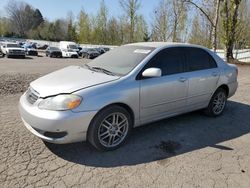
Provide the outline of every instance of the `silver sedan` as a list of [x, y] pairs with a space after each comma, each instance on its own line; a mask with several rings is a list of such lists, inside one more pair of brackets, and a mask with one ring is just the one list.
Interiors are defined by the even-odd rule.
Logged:
[[63, 144], [88, 140], [93, 146], [100, 150], [113, 150], [123, 144], [131, 132], [132, 128], [162, 119], [200, 109], [204, 110], [205, 114], [215, 117], [221, 115], [226, 105], [227, 98], [231, 97], [236, 91], [238, 85], [237, 81], [238, 67], [226, 63], [214, 53], [203, 47], [194, 45], [173, 43], [150, 42], [130, 44], [116, 48], [108, 52], [87, 64], [80, 66], [71, 66], [46, 75], [32, 82], [29, 89], [21, 96], [19, 108], [22, 119], [27, 129], [45, 141], [53, 143]]

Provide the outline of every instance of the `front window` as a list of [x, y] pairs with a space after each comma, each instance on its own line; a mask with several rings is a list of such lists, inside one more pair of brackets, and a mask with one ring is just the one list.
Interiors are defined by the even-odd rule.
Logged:
[[140, 46], [122, 46], [114, 49], [100, 56], [89, 63], [87, 64], [91, 67], [96, 67], [101, 68], [118, 75], [122, 75], [122, 76], [127, 74], [131, 71], [144, 59], [156, 48]]
[[88, 49], [89, 52], [96, 52], [96, 50], [94, 49]]
[[76, 45], [68, 45], [69, 50], [70, 49], [74, 49], [72, 50], [78, 49]]
[[7, 47], [10, 48], [20, 48], [20, 45], [18, 44], [7, 44]]

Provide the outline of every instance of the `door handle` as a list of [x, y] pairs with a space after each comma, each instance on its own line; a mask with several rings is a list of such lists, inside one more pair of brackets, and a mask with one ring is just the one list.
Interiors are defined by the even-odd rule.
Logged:
[[212, 75], [213, 76], [215, 77], [219, 75], [218, 74], [217, 72], [213, 72]]
[[184, 77], [180, 77], [179, 80], [180, 82], [184, 82], [188, 79]]

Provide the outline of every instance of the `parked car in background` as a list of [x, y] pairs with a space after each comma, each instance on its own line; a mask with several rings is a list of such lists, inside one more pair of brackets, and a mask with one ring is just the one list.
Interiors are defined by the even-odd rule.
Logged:
[[37, 49], [44, 50], [45, 50], [50, 46], [46, 45], [48, 44], [42, 45], [37, 44]]
[[6, 56], [7, 58], [12, 57], [18, 57], [25, 58], [25, 50], [22, 48], [21, 48], [19, 44], [15, 43], [8, 42], [4, 42], [3, 44], [2, 42], [1, 50], [3, 54], [3, 56]]
[[38, 52], [36, 48], [34, 48], [34, 45], [30, 44], [25, 44], [21, 47], [25, 49], [26, 55], [37, 56], [38, 56]]
[[77, 52], [72, 50], [61, 50], [62, 52], [62, 57], [69, 58], [78, 58], [79, 56]]
[[65, 57], [74, 58], [78, 58], [79, 56], [79, 50], [75, 42], [65, 41], [61, 41], [59, 44], [60, 47], [58, 48], [60, 48], [62, 52], [62, 56]]
[[104, 54], [106, 52], [103, 48], [99, 47], [100, 48], [96, 48], [96, 51], [98, 51], [100, 55]]
[[81, 52], [82, 52], [82, 57], [85, 58], [89, 59], [93, 59], [99, 56], [100, 54], [96, 49], [92, 48], [83, 48]]
[[106, 51], [104, 52], [110, 51], [110, 48], [106, 47], [104, 47], [102, 48]]
[[235, 94], [238, 84], [237, 79], [238, 71], [235, 65], [228, 64], [213, 52], [206, 48], [195, 45], [176, 43], [149, 42], [130, 44], [116, 48], [85, 65], [68, 67], [49, 74], [32, 82], [27, 92], [23, 94], [20, 100], [19, 110], [23, 121], [28, 130], [45, 141], [55, 143], [69, 143], [87, 140], [95, 147], [100, 150], [114, 150], [124, 143], [133, 128], [141, 125], [196, 110], [203, 109], [206, 114], [213, 117], [219, 116], [223, 113], [228, 98]]
[[62, 58], [62, 52], [59, 48], [55, 47], [48, 47], [45, 52], [45, 53], [47, 57], [51, 57], [52, 58], [53, 57]]
[[84, 49], [80, 46], [76, 47], [78, 48], [78, 53], [79, 57], [82, 57], [82, 49]]

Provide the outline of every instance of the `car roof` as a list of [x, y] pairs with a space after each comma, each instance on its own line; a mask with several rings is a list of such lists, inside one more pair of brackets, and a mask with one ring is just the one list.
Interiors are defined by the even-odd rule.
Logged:
[[150, 47], [154, 48], [158, 49], [156, 48], [171, 47], [193, 47], [206, 49], [206, 48], [201, 46], [187, 43], [183, 43], [171, 42], [140, 42], [138, 43], [133, 43], [125, 45], [127, 46], [135, 46]]

